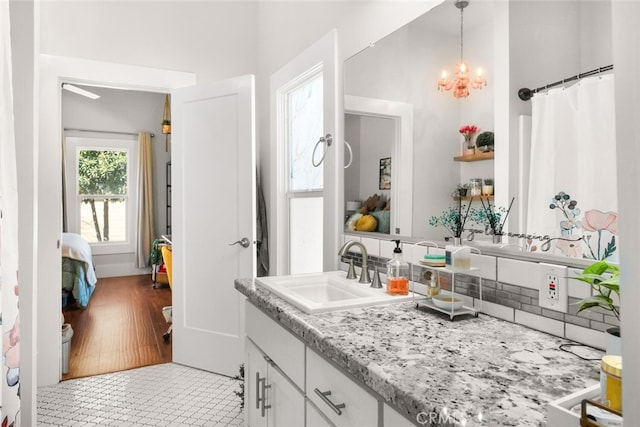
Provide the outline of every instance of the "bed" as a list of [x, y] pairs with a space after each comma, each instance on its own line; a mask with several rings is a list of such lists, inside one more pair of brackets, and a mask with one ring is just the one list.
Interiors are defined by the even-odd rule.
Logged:
[[97, 280], [94, 269], [91, 248], [89, 244], [84, 238], [77, 234], [73, 233], [63, 233], [62, 238], [62, 290], [70, 292], [81, 307], [87, 307], [90, 299], [94, 291]]

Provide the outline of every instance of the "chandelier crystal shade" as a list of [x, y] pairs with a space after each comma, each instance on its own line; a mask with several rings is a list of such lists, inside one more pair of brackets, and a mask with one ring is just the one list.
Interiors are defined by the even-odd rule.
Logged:
[[456, 0], [454, 4], [460, 11], [460, 60], [456, 65], [454, 75], [448, 80], [449, 74], [445, 71], [442, 72], [441, 78], [438, 82], [438, 91], [449, 91], [453, 89], [453, 96], [456, 98], [466, 98], [469, 94], [469, 88], [480, 89], [487, 84], [480, 68], [477, 69], [475, 77], [471, 78], [469, 75], [469, 68], [467, 64], [464, 60], [463, 49], [463, 12], [465, 7], [469, 4], [469, 0]]

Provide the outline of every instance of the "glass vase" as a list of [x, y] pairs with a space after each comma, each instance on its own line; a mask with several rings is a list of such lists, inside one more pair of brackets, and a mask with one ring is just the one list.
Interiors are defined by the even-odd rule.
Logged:
[[462, 155], [471, 155], [475, 154], [475, 146], [471, 139], [465, 139], [463, 143], [462, 151]]

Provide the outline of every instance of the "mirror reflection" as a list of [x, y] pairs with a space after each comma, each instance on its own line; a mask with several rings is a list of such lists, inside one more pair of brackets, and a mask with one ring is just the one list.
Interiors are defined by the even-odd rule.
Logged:
[[[375, 194], [389, 198], [391, 224], [397, 217], [394, 207], [411, 206], [408, 224], [396, 234], [440, 241], [450, 234], [446, 229], [429, 225], [429, 220], [457, 203], [457, 189], [478, 182], [492, 186], [494, 196], [485, 200], [499, 212], [511, 207], [503, 228], [502, 242], [530, 251], [589, 258], [613, 257], [617, 227], [615, 188], [615, 141], [609, 131], [593, 124], [609, 121], [601, 118], [608, 110], [612, 117], [613, 108], [586, 108], [613, 103], [613, 77], [611, 72], [567, 82], [553, 89], [544, 89], [546, 85], [612, 64], [610, 1], [520, 2], [472, 1], [464, 10], [462, 39], [460, 10], [452, 0], [445, 2], [346, 61], [344, 86], [345, 96], [401, 103], [410, 106], [413, 116], [411, 158], [400, 158], [394, 149], [398, 142], [389, 127], [383, 131], [383, 123], [394, 122], [386, 118], [366, 117], [350, 112], [345, 99], [346, 140], [354, 144], [354, 169], [345, 173], [345, 201], [364, 201]], [[455, 98], [452, 91], [438, 91], [444, 69], [450, 79], [462, 55], [472, 77], [479, 66], [488, 85], [470, 89], [467, 97]], [[389, 155], [391, 159], [391, 191], [379, 190], [379, 161]], [[480, 231], [475, 236], [476, 243], [492, 242], [491, 229], [487, 224], [471, 222], [464, 227]], [[411, 194], [394, 189], [398, 172], [410, 170]], [[550, 208], [559, 193], [568, 194], [577, 204], [577, 209]], [[465, 125], [475, 127], [471, 140], [481, 142], [469, 153], [463, 129]], [[520, 88], [541, 89], [529, 102], [519, 99], [517, 93]], [[480, 148], [487, 132], [493, 132], [493, 151]], [[568, 109], [581, 105], [579, 115], [558, 115], [558, 107]], [[479, 210], [483, 209], [477, 196], [470, 202], [468, 194], [461, 202]], [[568, 93], [559, 105], [542, 102]], [[584, 94], [583, 88], [592, 86], [594, 94]], [[606, 164], [606, 180], [599, 173]], [[544, 118], [556, 117], [555, 124]]]

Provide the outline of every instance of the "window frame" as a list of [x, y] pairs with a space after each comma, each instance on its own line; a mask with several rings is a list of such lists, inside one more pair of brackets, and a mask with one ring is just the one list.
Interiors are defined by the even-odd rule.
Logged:
[[[322, 84], [324, 89], [324, 75], [325, 71], [322, 62], [307, 70], [276, 90], [276, 104], [277, 102], [279, 136], [278, 141], [279, 146], [281, 170], [279, 190], [279, 195], [283, 203], [283, 220], [286, 225], [283, 235], [283, 241], [286, 245], [286, 250], [282, 250], [285, 260], [286, 274], [291, 274], [292, 269], [291, 244], [291, 199], [306, 198], [320, 198], [324, 205], [324, 170], [322, 188], [294, 190], [290, 189], [291, 144], [289, 130], [290, 117], [289, 108], [290, 93], [318, 78], [322, 79]], [[324, 164], [318, 166], [324, 168]], [[313, 141], [314, 145], [318, 141]], [[319, 157], [321, 153], [316, 153]]]
[[65, 190], [66, 194], [68, 231], [74, 233], [81, 234], [81, 200], [85, 199], [87, 195], [80, 195], [78, 191], [78, 158], [81, 150], [110, 150], [125, 151], [127, 155], [127, 195], [114, 195], [114, 198], [125, 198], [127, 207], [126, 222], [126, 240], [114, 242], [89, 242], [94, 255], [99, 255], [135, 253], [137, 229], [137, 214], [138, 152], [138, 140], [134, 135], [129, 138], [109, 138], [69, 136], [65, 138], [65, 153], [66, 183]]

